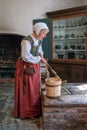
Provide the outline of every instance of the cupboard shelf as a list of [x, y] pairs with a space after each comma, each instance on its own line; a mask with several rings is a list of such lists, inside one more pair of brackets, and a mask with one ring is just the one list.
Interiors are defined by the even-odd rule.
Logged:
[[53, 30], [57, 31], [61, 29], [66, 30], [70, 29], [69, 30], [75, 29], [79, 29], [86, 28], [87, 26], [87, 25], [83, 25], [85, 26], [78, 26], [74, 27], [76, 26], [70, 27], [53, 27]]

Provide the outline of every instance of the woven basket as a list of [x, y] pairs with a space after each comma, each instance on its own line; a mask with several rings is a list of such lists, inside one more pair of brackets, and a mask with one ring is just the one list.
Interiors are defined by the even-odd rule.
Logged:
[[45, 79], [46, 91], [46, 96], [52, 98], [56, 98], [60, 96], [61, 94], [61, 88], [62, 80], [59, 78], [54, 77], [50, 77]]

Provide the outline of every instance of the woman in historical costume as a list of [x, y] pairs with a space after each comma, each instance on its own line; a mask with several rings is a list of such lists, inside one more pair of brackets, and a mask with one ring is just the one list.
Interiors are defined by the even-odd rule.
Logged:
[[[40, 94], [41, 86], [40, 69], [40, 62], [46, 63], [46, 61], [43, 56], [42, 44], [42, 40], [46, 37], [46, 35], [49, 31], [49, 30], [46, 24], [42, 22], [37, 22], [33, 27], [33, 34], [30, 35], [23, 38], [23, 40], [21, 42], [21, 58], [18, 59], [16, 64], [15, 81], [15, 93], [14, 110], [14, 116], [17, 117], [21, 118], [21, 119], [25, 118], [29, 118], [33, 119], [41, 115], [41, 105]], [[31, 68], [31, 71], [27, 69], [30, 68]]]

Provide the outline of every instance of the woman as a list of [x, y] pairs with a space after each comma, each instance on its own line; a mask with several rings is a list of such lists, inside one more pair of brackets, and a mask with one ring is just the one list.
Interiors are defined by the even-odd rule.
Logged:
[[[49, 31], [49, 30], [46, 24], [42, 22], [37, 22], [33, 27], [33, 34], [24, 38], [21, 43], [21, 58], [19, 59], [18, 60], [16, 64], [15, 81], [15, 98], [14, 109], [14, 113], [15, 117], [19, 117], [23, 119], [24, 118], [29, 118], [33, 119], [41, 115], [41, 110], [40, 93], [41, 82], [40, 75], [40, 62], [46, 63], [46, 61], [43, 56], [42, 46], [42, 42], [41, 42], [46, 36], [46, 35]], [[32, 71], [31, 74], [27, 74], [27, 71], [29, 66], [34, 70], [32, 75]]]

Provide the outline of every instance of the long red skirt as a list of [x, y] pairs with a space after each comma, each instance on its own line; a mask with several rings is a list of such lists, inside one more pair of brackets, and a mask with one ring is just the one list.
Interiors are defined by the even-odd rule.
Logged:
[[31, 75], [25, 75], [23, 72], [23, 65], [22, 60], [18, 60], [16, 65], [15, 80], [15, 95], [14, 110], [14, 116], [16, 117], [25, 118], [29, 118], [36, 117], [41, 115], [41, 105], [40, 90], [41, 85], [40, 74], [40, 68], [39, 64], [34, 64], [35, 74]]

